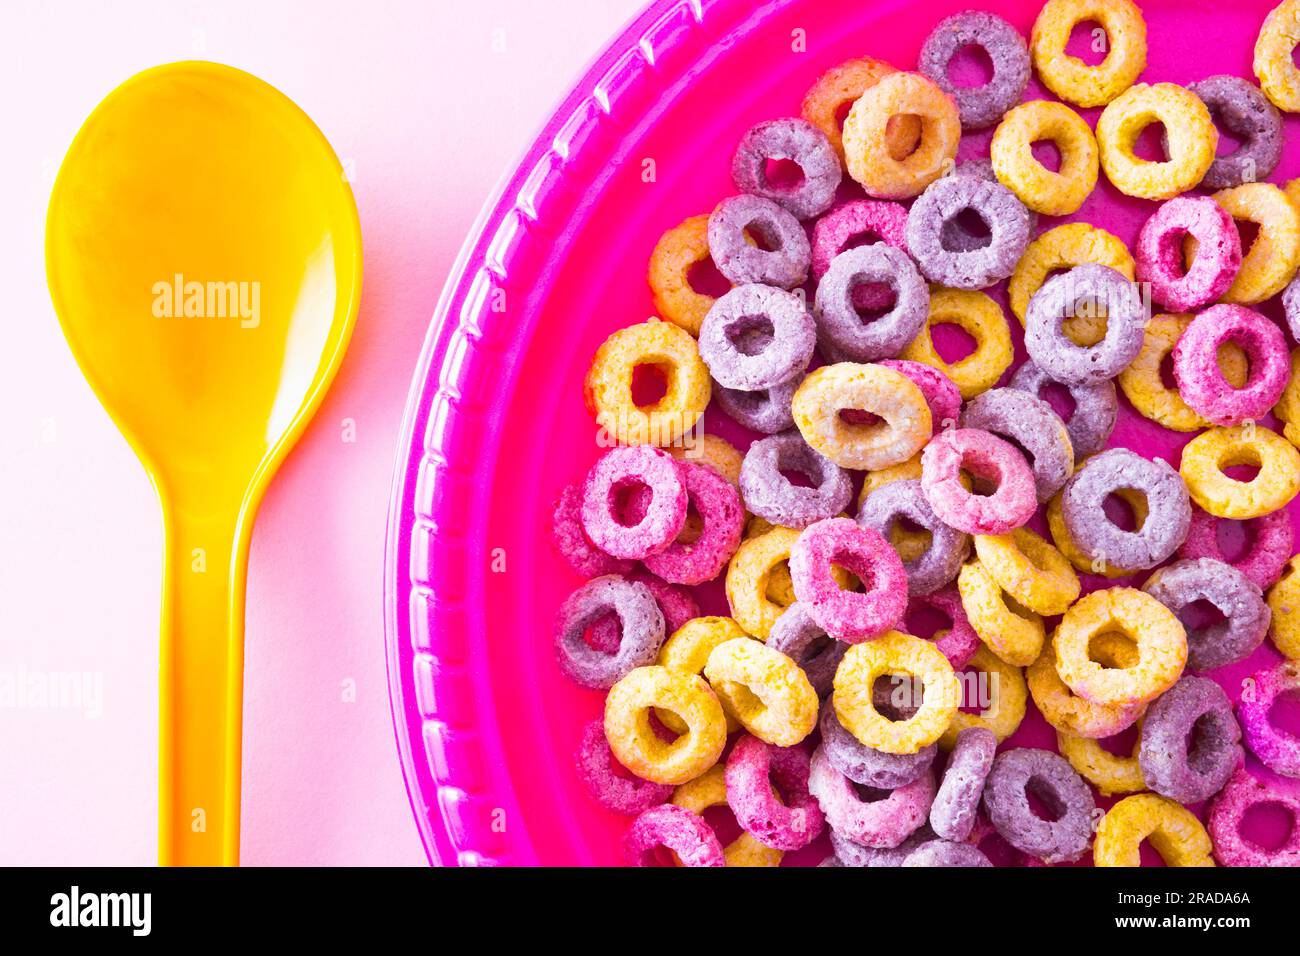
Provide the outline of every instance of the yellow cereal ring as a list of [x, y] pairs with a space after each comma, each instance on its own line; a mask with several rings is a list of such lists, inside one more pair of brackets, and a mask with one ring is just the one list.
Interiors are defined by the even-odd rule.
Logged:
[[[918, 73], [895, 72], [882, 77], [856, 100], [843, 125], [843, 145], [847, 171], [873, 198], [904, 199], [918, 195], [932, 182], [952, 169], [961, 132], [959, 115], [955, 101], [928, 78]], [[896, 158], [891, 151], [890, 120], [902, 116], [916, 116], [920, 123], [920, 137], [915, 149], [902, 158]]]
[[732, 715], [754, 736], [776, 746], [792, 746], [803, 740], [816, 725], [820, 701], [803, 670], [788, 656], [749, 637], [727, 641], [717, 646], [709, 655], [704, 674], [726, 712]]
[[[749, 636], [732, 618], [719, 616], [705, 616], [689, 620], [673, 633], [661, 647], [657, 663], [673, 671], [701, 676], [710, 654], [714, 648], [725, 641]], [[674, 713], [661, 709], [656, 714], [662, 723], [676, 733], [683, 733], [687, 727]], [[727, 720], [727, 732], [734, 732], [741, 727], [729, 714]]]
[[[956, 384], [964, 400], [968, 400], [992, 387], [1011, 364], [1013, 353], [1010, 331], [1002, 308], [988, 295], [979, 291], [935, 288], [931, 293], [929, 316], [926, 324], [901, 355], [902, 359], [920, 362], [940, 370]], [[933, 343], [932, 328], [947, 324], [956, 325], [975, 340], [975, 349], [971, 354], [950, 364], [940, 356]]]
[[1283, 435], [1294, 445], [1300, 446], [1300, 347], [1291, 352], [1290, 377], [1281, 397], [1273, 410], [1274, 415], [1283, 423]]
[[[1029, 302], [1051, 273], [1088, 263], [1104, 265], [1116, 270], [1132, 281], [1135, 276], [1135, 262], [1128, 249], [1120, 239], [1107, 231], [1085, 223], [1078, 222], [1062, 225], [1047, 231], [1030, 243], [1014, 271], [1008, 286], [1008, 299], [1012, 310], [1023, 326]], [[1077, 344], [1095, 344], [1105, 333], [1105, 323], [1096, 317], [1081, 315], [1067, 319], [1063, 327], [1069, 337]]]
[[[1187, 645], [1184, 627], [1177, 617], [1155, 598], [1134, 588], [1117, 587], [1090, 593], [1074, 604], [1062, 617], [1053, 639], [1058, 675], [1074, 693], [1095, 703], [1125, 706], [1148, 702], [1172, 686], [1182, 674], [1187, 658]], [[1137, 644], [1138, 658], [1131, 666], [1107, 668], [1092, 658], [1090, 647], [1094, 636], [1116, 630]]]
[[1290, 112], [1300, 112], [1300, 73], [1295, 66], [1292, 53], [1300, 36], [1300, 3], [1295, 0], [1285, 0], [1269, 13], [1262, 26], [1254, 49], [1253, 68], [1263, 91], [1277, 108]]
[[[833, 67], [821, 76], [805, 95], [801, 108], [803, 118], [819, 128], [827, 137], [843, 162], [845, 158], [842, 134], [842, 114], [867, 90], [885, 76], [897, 72], [896, 68], [885, 62], [867, 56], [850, 60]], [[918, 117], [911, 115], [895, 116], [895, 122], [887, 124], [886, 136], [889, 153], [894, 158], [903, 158], [914, 149], [921, 134], [921, 123]]]
[[[1095, 562], [1079, 548], [1070, 535], [1063, 516], [1062, 495], [1059, 491], [1049, 502], [1046, 509], [1047, 524], [1054, 543], [1059, 550], [1078, 571], [1100, 575], [1110, 578], [1122, 577], [1136, 572], [1118, 567], [1108, 562]], [[1134, 489], [1116, 489], [1115, 493], [1125, 500], [1133, 511], [1139, 528], [1147, 516], [1148, 508], [1145, 496]]]
[[[1052, 642], [1048, 642], [1039, 658], [1027, 670], [1026, 675], [1029, 692], [1036, 706], [1048, 723], [1056, 730], [1073, 736], [1094, 739], [1112, 736], [1132, 725], [1145, 712], [1145, 705], [1125, 707], [1097, 704], [1075, 695], [1059, 676]], [[1132, 666], [1137, 660], [1136, 646], [1119, 635], [1102, 634], [1093, 639], [1090, 652], [1093, 659], [1107, 666]]]
[[1080, 595], [1080, 583], [1077, 575], [1065, 556], [1044, 538], [1027, 528], [1022, 527], [1004, 535], [978, 535], [974, 537], [975, 550], [980, 562], [995, 582], [1020, 605], [1040, 615], [1055, 615], [1063, 613]]
[[[727, 792], [725, 780], [725, 766], [716, 765], [706, 773], [678, 787], [674, 792], [670, 802], [701, 815], [707, 810], [716, 807], [727, 806]], [[765, 846], [750, 834], [743, 833], [723, 849], [726, 867], [778, 867], [784, 855], [782, 851]]]
[[[932, 430], [931, 415], [923, 393], [906, 377], [890, 368], [872, 364], [840, 363], [821, 367], [808, 375], [792, 397], [792, 409], [794, 420], [805, 441], [817, 451], [841, 467], [874, 471], [903, 462], [918, 452], [930, 438]], [[857, 410], [871, 413], [883, 420], [869, 424], [852, 424], [843, 420], [839, 413], [844, 410]]]
[[[1213, 428], [1200, 434], [1185, 446], [1182, 452], [1180, 472], [1194, 501], [1204, 510], [1217, 517], [1241, 520], [1263, 516], [1286, 506], [1300, 490], [1300, 451], [1276, 433], [1262, 426], [1248, 423], [1238, 426]], [[1258, 468], [1258, 474], [1249, 481], [1239, 481], [1227, 475], [1223, 469], [1240, 465]]]
[[698, 336], [702, 320], [717, 299], [713, 296], [696, 291], [690, 283], [690, 274], [693, 267], [710, 257], [707, 236], [708, 214], [701, 214], [687, 219], [663, 234], [651, 254], [648, 270], [648, 279], [657, 313], [668, 321], [682, 328], [693, 336]]
[[[1171, 198], [1197, 186], [1215, 159], [1218, 133], [1205, 102], [1185, 87], [1170, 83], [1151, 84], [1141, 84], [1131, 87], [1106, 106], [1097, 123], [1097, 137], [1101, 165], [1111, 183], [1121, 192], [1129, 196], [1157, 200]], [[1166, 130], [1165, 145], [1167, 160], [1160, 162], [1148, 161], [1135, 156], [1134, 147], [1143, 129], [1160, 122]]]
[[1147, 789], [1138, 759], [1141, 739], [1135, 740], [1131, 756], [1119, 756], [1108, 751], [1098, 743], [1096, 739], [1076, 736], [1057, 730], [1058, 749], [1080, 775], [1094, 785], [1103, 796], [1136, 793]]
[[[1188, 314], [1160, 314], [1152, 317], [1146, 327], [1142, 349], [1132, 363], [1118, 374], [1118, 384], [1136, 410], [1145, 417], [1168, 429], [1181, 432], [1197, 431], [1210, 426], [1210, 422], [1186, 405], [1178, 389], [1167, 387], [1162, 377], [1162, 365], [1193, 318]], [[1245, 384], [1248, 368], [1245, 354], [1237, 343], [1226, 342], [1219, 352], [1219, 366], [1228, 382], [1238, 388]]]
[[[726, 744], [726, 725], [723, 707], [707, 683], [698, 676], [654, 665], [635, 668], [611, 688], [605, 700], [604, 728], [611, 750], [619, 763], [636, 776], [660, 784], [679, 785], [697, 777], [716, 764]], [[658, 736], [649, 720], [651, 709], [672, 711], [688, 728], [673, 741], [665, 741]]]
[[671, 456], [680, 461], [699, 463], [709, 466], [733, 485], [738, 486], [743, 456], [730, 442], [714, 434], [705, 434], [701, 436], [685, 438], [682, 443], [671, 446], [666, 449]]
[[[1146, 27], [1139, 8], [1129, 0], [1049, 0], [1040, 12], [1032, 28], [1030, 44], [1034, 64], [1044, 85], [1059, 98], [1083, 107], [1104, 106], [1130, 87], [1146, 67]], [[1085, 22], [1097, 22], [1105, 31], [1108, 47], [1105, 59], [1099, 64], [1089, 65], [1065, 51], [1074, 27]]]
[[[598, 349], [585, 379], [584, 394], [587, 407], [595, 416], [598, 425], [618, 443], [629, 445], [643, 444], [672, 445], [700, 419], [711, 398], [711, 379], [707, 368], [700, 357], [694, 337], [676, 325], [654, 319], [624, 328], [610, 335]], [[667, 386], [665, 394], [651, 406], [638, 406], [632, 397], [633, 370], [642, 365], [654, 365], [663, 373]]]
[[963, 566], [958, 577], [958, 588], [964, 610], [970, 622], [983, 642], [996, 656], [1014, 666], [1025, 666], [1037, 659], [1042, 649], [1045, 637], [1045, 630], [1041, 617], [1028, 609], [1017, 610], [1007, 604], [1008, 597], [980, 561], [974, 558]]
[[1268, 591], [1267, 601], [1272, 614], [1269, 634], [1274, 645], [1279, 652], [1289, 659], [1300, 660], [1300, 612], [1300, 578], [1300, 554], [1291, 558], [1285, 566], [1279, 579]]
[[[960, 686], [950, 663], [933, 642], [890, 630], [877, 639], [849, 647], [834, 676], [833, 706], [841, 723], [864, 745], [891, 754], [913, 754], [939, 739], [957, 712], [960, 702]], [[910, 718], [893, 722], [875, 709], [873, 693], [877, 679], [886, 675], [906, 677], [921, 684], [920, 705]]]
[[[1027, 685], [1021, 669], [1005, 663], [982, 645], [972, 658], [965, 672], [956, 676], [963, 689], [963, 699], [968, 702], [979, 700], [988, 704], [977, 714], [957, 710], [939, 741], [939, 746], [948, 751], [955, 746], [959, 732], [970, 727], [981, 727], [993, 732], [1000, 743], [1017, 730], [1025, 716], [1028, 697]], [[979, 697], [971, 692], [973, 683], [977, 688], [981, 677], [984, 681], [988, 695]]]
[[[1033, 100], [1016, 106], [1006, 114], [996, 129], [990, 145], [990, 153], [993, 169], [998, 181], [1008, 188], [1031, 210], [1048, 215], [1067, 215], [1077, 211], [1096, 186], [1099, 167], [1098, 144], [1091, 129], [1080, 116], [1064, 104], [1045, 100]], [[1061, 157], [1058, 171], [1053, 171], [1042, 165], [1033, 155], [1032, 144], [1048, 140], [1055, 145]]]
[[1169, 867], [1213, 867], [1212, 841], [1205, 828], [1190, 810], [1170, 799], [1151, 793], [1144, 793], [1124, 798], [1107, 811], [1099, 824], [1093, 848], [1094, 865], [1100, 867], [1141, 867], [1140, 845], [1147, 840]]
[[[1261, 302], [1281, 292], [1295, 275], [1300, 262], [1300, 213], [1293, 202], [1276, 186], [1269, 183], [1253, 182], [1217, 192], [1211, 197], [1236, 220], [1250, 221], [1258, 225], [1258, 233], [1253, 243], [1245, 250], [1240, 268], [1232, 284], [1220, 299], [1225, 302], [1249, 305]], [[1195, 245], [1193, 240], [1189, 245], [1194, 252]]]
[[[775, 527], [760, 535], [743, 541], [729, 562], [725, 582], [725, 589], [732, 617], [745, 632], [765, 641], [776, 620], [788, 605], [776, 604], [772, 598], [772, 580], [780, 568], [785, 567], [785, 577], [788, 582], [788, 562], [792, 546], [800, 534], [794, 529]], [[792, 585], [789, 597], [793, 598]]]

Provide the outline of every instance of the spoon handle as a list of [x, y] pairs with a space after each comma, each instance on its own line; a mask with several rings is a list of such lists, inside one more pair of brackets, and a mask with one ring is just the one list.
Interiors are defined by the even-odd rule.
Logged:
[[160, 865], [201, 866], [238, 865], [239, 850], [240, 779], [245, 578], [248, 552], [246, 526], [236, 509], [214, 508], [210, 501], [195, 507], [165, 507], [165, 559], [160, 660], [159, 747], [159, 859]]

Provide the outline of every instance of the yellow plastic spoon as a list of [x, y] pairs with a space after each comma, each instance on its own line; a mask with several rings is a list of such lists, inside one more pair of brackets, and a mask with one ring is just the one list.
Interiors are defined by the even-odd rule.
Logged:
[[342, 359], [357, 314], [362, 268], [360, 230], [355, 204], [340, 163], [320, 131], [286, 96], [248, 73], [209, 62], [180, 62], [141, 72], [111, 92], [88, 118], [68, 150], [53, 189], [46, 224], [46, 276], [63, 330], [85, 378], [145, 466], [160, 498], [166, 538], [160, 651], [159, 860], [164, 865], [238, 864], [245, 578], [251, 528], [265, 487], [321, 401]]

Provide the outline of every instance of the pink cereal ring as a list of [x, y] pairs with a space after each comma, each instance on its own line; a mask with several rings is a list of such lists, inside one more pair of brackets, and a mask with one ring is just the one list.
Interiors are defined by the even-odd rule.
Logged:
[[[828, 212], [817, 221], [813, 230], [811, 256], [811, 265], [814, 276], [819, 279], [827, 272], [833, 259], [848, 248], [853, 241], [862, 236], [873, 237], [906, 253], [905, 233], [908, 215], [907, 209], [898, 203], [874, 200], [855, 200], [843, 204]], [[892, 299], [892, 294], [884, 284], [862, 285], [853, 291], [854, 304], [861, 309], [878, 309], [887, 306]]]
[[[1242, 255], [1240, 236], [1232, 216], [1209, 196], [1180, 196], [1164, 202], [1146, 222], [1139, 234], [1136, 252], [1137, 279], [1150, 284], [1152, 298], [1172, 312], [1187, 312], [1217, 300], [1232, 283], [1241, 265]], [[1189, 269], [1184, 267], [1184, 241], [1189, 235], [1198, 243], [1196, 255]]]
[[716, 577], [735, 552], [741, 540], [745, 514], [737, 488], [710, 467], [699, 463], [679, 462], [678, 467], [685, 484], [689, 505], [693, 505], [701, 520], [702, 527], [697, 538], [689, 543], [674, 541], [665, 549], [644, 559], [645, 567], [668, 582], [695, 586]]
[[909, 600], [908, 615], [922, 608], [929, 608], [942, 614], [952, 622], [943, 633], [933, 638], [935, 644], [957, 672], [968, 664], [981, 644], [978, 634], [968, 619], [956, 587], [951, 587], [926, 595], [912, 595]]
[[809, 790], [817, 800], [829, 826], [840, 836], [860, 845], [875, 848], [895, 848], [926, 823], [935, 792], [934, 772], [929, 769], [913, 782], [890, 792], [884, 799], [873, 801], [863, 800], [850, 780], [834, 768], [821, 746], [812, 755], [809, 779]]
[[[989, 432], [977, 429], [950, 429], [936, 436], [922, 451], [921, 490], [937, 516], [949, 526], [971, 534], [995, 535], [1004, 534], [1026, 523], [1036, 510], [1037, 498], [1033, 474], [1023, 455], [1011, 444]], [[961, 481], [963, 470], [996, 486], [990, 495], [980, 495], [966, 489]]]
[[[786, 851], [797, 850], [813, 842], [821, 833], [825, 822], [822, 811], [808, 790], [810, 763], [807, 752], [801, 747], [777, 747], [745, 734], [735, 744], [727, 760], [725, 773], [727, 801], [740, 826], [761, 843], [771, 848]], [[777, 786], [783, 799], [777, 799], [772, 783]]]
[[699, 814], [674, 804], [665, 803], [644, 811], [637, 817], [624, 837], [623, 848], [628, 865], [637, 867], [669, 865], [658, 852], [662, 847], [671, 850], [685, 867], [720, 867], [725, 865], [723, 849], [713, 829]]
[[[665, 619], [665, 635], [669, 637], [688, 621], [700, 616], [699, 605], [689, 591], [679, 585], [671, 584], [642, 569], [624, 576], [627, 580], [642, 583], [649, 589]], [[584, 638], [587, 644], [596, 650], [611, 654], [616, 652], [622, 640], [622, 633], [617, 617], [611, 614], [593, 624], [588, 630]]]
[[1300, 738], [1288, 733], [1274, 724], [1270, 716], [1270, 710], [1279, 697], [1300, 691], [1300, 662], [1287, 660], [1253, 675], [1252, 684], [1244, 690], [1238, 706], [1238, 712], [1247, 745], [1263, 764], [1275, 772], [1287, 777], [1300, 778]]
[[[585, 482], [582, 506], [582, 526], [594, 546], [615, 557], [638, 560], [666, 549], [681, 532], [687, 515], [688, 497], [685, 482], [675, 459], [659, 448], [643, 445], [611, 448], [594, 466]], [[636, 521], [627, 524], [627, 504], [638, 501]]]
[[[1173, 349], [1173, 371], [1182, 396], [1188, 406], [1216, 425], [1234, 425], [1266, 415], [1277, 402], [1286, 386], [1290, 375], [1290, 361], [1284, 335], [1277, 325], [1253, 310], [1235, 304], [1218, 304], [1203, 311], [1192, 320]], [[1219, 348], [1227, 342], [1235, 342], [1246, 354], [1249, 365], [1248, 379], [1241, 389], [1234, 388], [1224, 377], [1218, 363]]]
[[[1300, 867], [1300, 794], [1293, 789], [1284, 789], [1256, 778], [1243, 768], [1237, 770], [1214, 800], [1210, 808], [1207, 825], [1213, 843], [1215, 859], [1224, 866], [1275, 867]], [[1270, 850], [1243, 835], [1240, 830], [1248, 810], [1261, 803], [1280, 806], [1290, 813], [1291, 819], [1289, 834], [1280, 846]]]
[[[789, 568], [796, 599], [803, 604], [814, 621], [832, 637], [847, 643], [859, 643], [891, 630], [900, 622], [906, 609], [908, 587], [905, 569], [895, 549], [878, 531], [860, 526], [852, 519], [836, 517], [817, 521], [803, 530], [791, 549]], [[845, 590], [833, 575], [837, 566], [859, 577], [867, 589], [860, 592]]]
[[613, 755], [605, 735], [602, 720], [597, 719], [590, 722], [583, 731], [576, 757], [579, 775], [596, 801], [605, 808], [616, 813], [635, 815], [649, 808], [666, 802], [673, 794], [674, 786], [655, 783], [617, 772]]
[[946, 374], [932, 366], [910, 360], [888, 359], [876, 363], [901, 373], [915, 384], [922, 393], [931, 412], [932, 434], [956, 425], [960, 414], [962, 401], [959, 389]]
[[1234, 562], [1227, 561], [1218, 540], [1218, 529], [1221, 522], [1225, 521], [1194, 506], [1188, 534], [1179, 552], [1179, 557], [1185, 559], [1208, 558], [1224, 562], [1238, 570], [1262, 590], [1266, 590], [1278, 580], [1286, 563], [1293, 553], [1293, 529], [1289, 512], [1280, 510], [1241, 523], [1249, 528], [1254, 537], [1242, 558]]
[[580, 484], [572, 483], [564, 487], [557, 498], [554, 511], [553, 539], [557, 549], [569, 565], [578, 573], [586, 577], [595, 577], [611, 574], [628, 572], [632, 567], [631, 561], [614, 557], [597, 548], [586, 535], [581, 523], [582, 491]]

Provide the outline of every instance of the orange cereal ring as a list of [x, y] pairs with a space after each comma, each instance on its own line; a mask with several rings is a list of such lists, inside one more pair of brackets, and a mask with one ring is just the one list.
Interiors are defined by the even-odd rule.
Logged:
[[[1145, 711], [1145, 704], [1125, 707], [1097, 704], [1075, 695], [1058, 675], [1053, 642], [1049, 641], [1038, 659], [1027, 670], [1026, 675], [1029, 692], [1036, 706], [1048, 723], [1060, 733], [1093, 739], [1109, 737], [1119, 733], [1134, 723]], [[1133, 643], [1115, 634], [1101, 634], [1091, 642], [1090, 651], [1092, 658], [1108, 666], [1131, 666], [1138, 658]]]
[[[925, 445], [932, 433], [932, 419], [924, 394], [909, 378], [890, 368], [873, 364], [840, 363], [818, 368], [805, 378], [792, 399], [792, 410], [797, 427], [807, 443], [822, 455], [843, 468], [877, 470], [906, 461]], [[879, 417], [879, 421], [863, 424], [846, 422], [839, 413], [845, 410], [866, 412]]]
[[[1031, 210], [1048, 215], [1065, 215], [1075, 212], [1092, 192], [1097, 180], [1099, 165], [1098, 145], [1093, 133], [1085, 121], [1066, 105], [1050, 101], [1035, 100], [1018, 105], [1008, 112], [997, 127], [990, 145], [990, 154], [995, 177]], [[1032, 153], [1032, 144], [1051, 140], [1060, 154], [1060, 169], [1053, 171], [1042, 165]]]
[[1146, 840], [1160, 855], [1167, 867], [1214, 867], [1212, 840], [1205, 828], [1191, 811], [1171, 799], [1150, 792], [1124, 798], [1106, 812], [1098, 827], [1093, 850], [1094, 865], [1100, 867], [1141, 867], [1140, 846]]
[[[1154, 200], [1169, 199], [1195, 187], [1204, 178], [1215, 158], [1219, 135], [1205, 102], [1187, 88], [1171, 83], [1134, 85], [1108, 104], [1098, 120], [1096, 134], [1101, 165], [1111, 183], [1125, 195]], [[1161, 123], [1166, 131], [1164, 141], [1167, 160], [1159, 162], [1145, 160], [1135, 156], [1134, 147], [1143, 130], [1155, 123]]]
[[[698, 777], [716, 764], [726, 744], [726, 723], [722, 705], [703, 678], [656, 665], [634, 668], [611, 688], [605, 702], [604, 730], [612, 752], [619, 763], [636, 776], [656, 783], [678, 785]], [[672, 742], [661, 739], [650, 722], [651, 710], [666, 710], [676, 714], [688, 728]]]
[[[844, 158], [842, 127], [846, 112], [861, 95], [885, 76], [899, 71], [888, 63], [869, 57], [861, 57], [841, 63], [824, 73], [808, 91], [803, 100], [801, 110], [803, 118], [817, 127], [826, 135], [843, 162]], [[903, 114], [887, 125], [886, 134], [889, 153], [896, 158], [903, 158], [914, 149], [921, 134], [921, 123], [917, 116]]]
[[[843, 142], [847, 171], [871, 197], [902, 200], [918, 195], [932, 182], [953, 169], [961, 130], [958, 109], [954, 100], [929, 79], [918, 73], [895, 72], [884, 76], [855, 102], [843, 126]], [[902, 158], [895, 158], [890, 151], [890, 119], [908, 115], [918, 117], [921, 125], [920, 139], [915, 149]]]
[[717, 298], [694, 290], [689, 276], [693, 267], [709, 258], [707, 229], [710, 214], [701, 214], [687, 219], [664, 233], [656, 244], [649, 261], [648, 280], [658, 315], [698, 337], [701, 322]]
[[723, 642], [711, 652], [703, 673], [726, 711], [732, 715], [755, 737], [779, 747], [793, 746], [803, 740], [816, 725], [820, 702], [805, 673], [790, 657], [751, 638], [746, 637]]
[[[1101, 106], [1110, 102], [1133, 84], [1146, 66], [1146, 27], [1139, 8], [1130, 0], [1049, 0], [1040, 12], [1032, 29], [1030, 45], [1034, 64], [1044, 85], [1060, 98], [1083, 107]], [[1089, 65], [1065, 51], [1074, 27], [1088, 21], [1099, 23], [1106, 33], [1108, 47], [1105, 59], [1098, 65]]]

